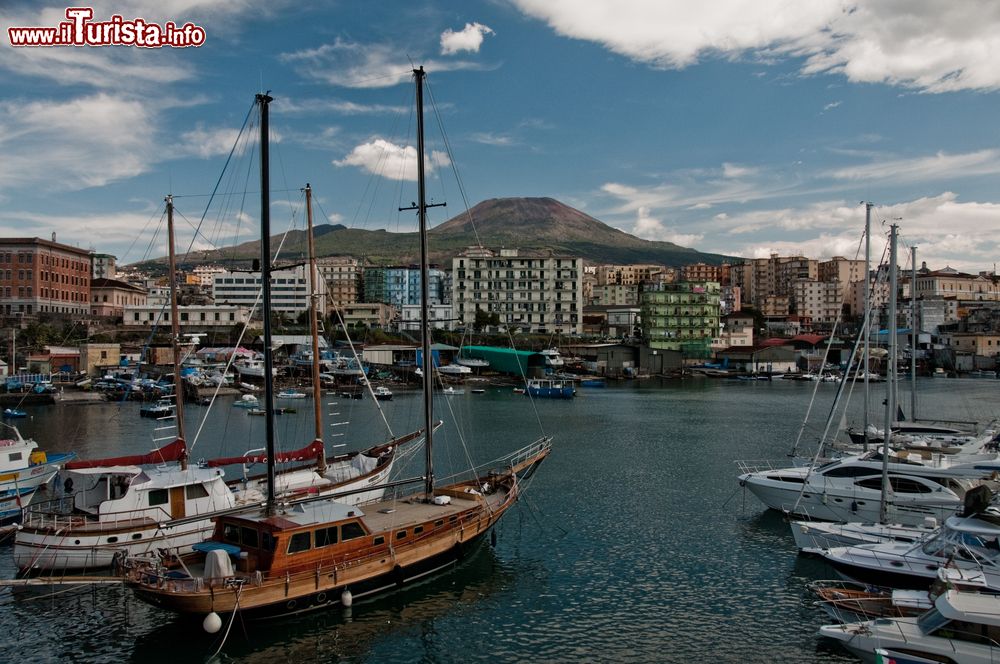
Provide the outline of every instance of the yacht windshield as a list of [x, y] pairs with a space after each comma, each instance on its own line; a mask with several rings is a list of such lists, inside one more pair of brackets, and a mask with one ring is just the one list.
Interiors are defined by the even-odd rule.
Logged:
[[945, 617], [936, 609], [932, 609], [918, 617], [917, 624], [922, 633], [928, 635], [939, 629], [950, 621]]

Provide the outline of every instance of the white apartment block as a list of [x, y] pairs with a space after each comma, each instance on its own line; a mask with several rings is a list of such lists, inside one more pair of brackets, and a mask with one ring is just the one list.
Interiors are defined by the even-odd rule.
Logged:
[[[311, 291], [308, 266], [303, 265], [295, 267], [271, 271], [271, 304], [273, 312], [296, 316], [309, 309]], [[252, 310], [257, 303], [254, 318], [260, 318], [262, 308], [258, 300], [258, 293], [262, 287], [260, 272], [237, 272], [227, 271], [214, 276], [212, 292], [216, 305], [226, 305], [241, 306]], [[317, 304], [320, 315], [326, 315], [326, 293], [324, 281], [319, 280]]]
[[590, 299], [590, 303], [594, 305], [603, 306], [638, 305], [639, 299], [638, 284], [605, 284], [603, 285], [593, 285]]
[[215, 275], [220, 275], [226, 272], [226, 269], [220, 266], [206, 265], [199, 265], [194, 268], [192, 272], [198, 285], [207, 288], [212, 288]]
[[[432, 304], [428, 306], [431, 329], [447, 330], [451, 329], [456, 321], [452, 320], [452, 308], [450, 304]], [[421, 329], [421, 305], [403, 305], [401, 309], [400, 330], [418, 333]]]
[[792, 285], [792, 300], [797, 315], [801, 317], [809, 317], [815, 323], [835, 323], [842, 309], [842, 285], [836, 281], [815, 281], [799, 280]]
[[452, 304], [456, 326], [473, 326], [477, 309], [498, 314], [502, 326], [542, 333], [580, 334], [582, 330], [582, 315], [583, 299], [582, 288], [583, 262], [581, 258], [565, 256], [519, 256], [517, 249], [501, 249], [499, 255], [487, 249], [471, 248], [452, 259]]

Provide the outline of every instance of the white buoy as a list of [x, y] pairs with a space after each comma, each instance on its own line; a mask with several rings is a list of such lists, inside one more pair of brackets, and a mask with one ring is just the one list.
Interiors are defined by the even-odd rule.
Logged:
[[341, 603], [343, 607], [348, 608], [352, 606], [353, 601], [353, 597], [351, 592], [349, 589], [345, 589], [341, 595]]
[[215, 634], [221, 629], [222, 621], [220, 617], [215, 611], [205, 616], [203, 623], [203, 629], [210, 634]]

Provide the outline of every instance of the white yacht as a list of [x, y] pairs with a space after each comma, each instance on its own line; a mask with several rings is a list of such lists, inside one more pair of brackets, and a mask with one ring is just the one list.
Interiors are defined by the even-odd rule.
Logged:
[[[880, 504], [882, 487], [882, 454], [877, 450], [866, 454], [844, 457], [813, 468], [806, 466], [783, 468], [753, 465], [748, 462], [738, 462], [741, 472], [738, 480], [768, 507], [812, 520], [868, 522], [873, 523], [881, 518]], [[961, 508], [966, 491], [978, 485], [1000, 467], [997, 455], [899, 455], [892, 453], [888, 467], [888, 509], [889, 521], [905, 525], [921, 525], [928, 516], [943, 521]]]
[[797, 520], [789, 523], [797, 548], [806, 553], [817, 553], [817, 550], [839, 547], [888, 542], [914, 543], [921, 540], [937, 531], [939, 524], [933, 517], [926, 517], [922, 524], [911, 526], [892, 524], [850, 522], [842, 523], [819, 521], [807, 521]]
[[556, 348], [550, 348], [540, 351], [540, 354], [544, 356], [546, 366], [555, 369], [559, 369], [563, 367], [565, 363], [560, 354], [559, 350]]
[[917, 617], [884, 618], [863, 622], [822, 626], [819, 631], [821, 636], [834, 640], [865, 662], [890, 661], [897, 659], [902, 662], [960, 662], [964, 664], [993, 664], [1000, 659], [1000, 596], [948, 590], [935, 599], [934, 608]]

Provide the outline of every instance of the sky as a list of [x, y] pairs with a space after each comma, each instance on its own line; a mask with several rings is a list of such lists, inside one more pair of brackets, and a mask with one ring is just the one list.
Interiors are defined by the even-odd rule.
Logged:
[[[175, 195], [180, 248], [222, 246], [258, 235], [259, 190], [251, 136], [240, 132], [257, 92], [270, 90], [272, 231], [304, 227], [301, 188], [309, 181], [315, 194], [317, 220], [367, 230], [414, 231], [414, 213], [397, 211], [416, 199], [413, 66], [427, 70], [427, 196], [448, 206], [430, 211], [432, 226], [489, 197], [551, 196], [631, 234], [706, 251], [746, 257], [801, 254], [817, 258], [860, 255], [865, 201], [873, 202], [873, 250], [879, 256], [890, 223], [900, 225], [901, 252], [912, 246], [931, 269], [994, 270], [1000, 248], [1000, 4], [992, 0], [815, 0], [715, 0], [709, 3], [668, 0], [471, 0], [456, 2], [236, 0], [128, 0], [92, 3], [94, 20], [191, 23], [205, 30], [202, 46], [182, 48], [119, 46], [11, 47], [7, 28], [66, 22], [66, 6], [42, 2], [3, 2], [0, 59], [4, 89], [0, 107], [0, 236], [39, 236], [112, 254], [126, 263], [164, 254], [163, 197]], [[222, 196], [206, 207], [217, 181]]]

